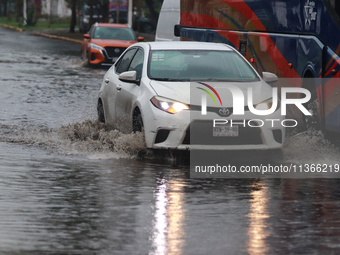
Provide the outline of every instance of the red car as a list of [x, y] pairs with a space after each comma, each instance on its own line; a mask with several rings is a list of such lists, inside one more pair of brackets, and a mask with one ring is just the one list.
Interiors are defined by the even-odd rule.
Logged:
[[95, 23], [91, 28], [88, 34], [84, 34], [84, 39], [82, 45], [82, 59], [88, 59], [89, 66], [98, 65], [112, 65], [126, 48], [133, 44], [144, 40], [142, 36], [137, 38], [134, 32], [128, 25], [122, 24], [100, 23]]

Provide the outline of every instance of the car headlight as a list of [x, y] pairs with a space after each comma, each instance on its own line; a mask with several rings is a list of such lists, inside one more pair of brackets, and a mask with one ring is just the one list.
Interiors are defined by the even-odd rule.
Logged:
[[[269, 99], [268, 99], [256, 105], [254, 105], [254, 108], [258, 110], [266, 110], [271, 109], [273, 103], [273, 99], [271, 98]], [[277, 109], [276, 110], [280, 108], [280, 103], [278, 99]]]
[[161, 97], [155, 96], [150, 100], [154, 106], [166, 112], [173, 114], [177, 113], [183, 110], [188, 110], [190, 109], [189, 106], [183, 103], [179, 102], [169, 99]]
[[91, 49], [99, 50], [103, 50], [103, 47], [100, 46], [93, 43], [91, 43], [90, 46]]

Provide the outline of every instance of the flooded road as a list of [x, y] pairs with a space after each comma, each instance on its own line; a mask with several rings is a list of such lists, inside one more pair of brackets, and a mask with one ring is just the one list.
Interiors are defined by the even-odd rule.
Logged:
[[[0, 191], [0, 254], [224, 254], [340, 254], [340, 220], [340, 179], [189, 179], [189, 164], [174, 162], [171, 156], [139, 158], [138, 153], [145, 150], [142, 137], [137, 134], [123, 134], [116, 130], [111, 130], [96, 121], [96, 98], [105, 69], [88, 69], [80, 59], [80, 45], [72, 43], [37, 37], [5, 29], [0, 27]], [[283, 151], [283, 161], [306, 163], [316, 162], [339, 163], [339, 147], [330, 143], [319, 133], [307, 132], [289, 138]]]

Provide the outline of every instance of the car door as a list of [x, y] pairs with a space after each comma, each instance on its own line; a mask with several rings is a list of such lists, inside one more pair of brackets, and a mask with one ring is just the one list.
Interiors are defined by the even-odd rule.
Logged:
[[[128, 133], [132, 127], [132, 109], [135, 105], [136, 99], [141, 92], [141, 88], [139, 84], [128, 82], [119, 81], [120, 89], [117, 94], [116, 99], [116, 108], [115, 106], [116, 114], [116, 118], [120, 119], [125, 126], [123, 127]], [[143, 49], [139, 48], [132, 60], [127, 70], [128, 71], [137, 71], [136, 79], [140, 81], [142, 73], [143, 67], [144, 58], [144, 54]]]
[[137, 50], [137, 48], [132, 48], [125, 52], [124, 54], [114, 66], [114, 67], [110, 69], [110, 70], [104, 78], [106, 93], [107, 94], [106, 111], [109, 114], [106, 114], [109, 122], [113, 121], [117, 122], [116, 109], [116, 102], [117, 96], [121, 89], [121, 83], [122, 83], [118, 78], [120, 73], [127, 71], [134, 56]]

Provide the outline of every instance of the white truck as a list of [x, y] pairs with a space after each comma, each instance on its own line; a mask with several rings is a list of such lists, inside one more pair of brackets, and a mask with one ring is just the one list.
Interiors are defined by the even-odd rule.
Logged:
[[175, 25], [179, 25], [180, 23], [180, 0], [164, 0], [160, 13], [156, 31], [155, 41], [179, 41], [179, 37], [174, 36], [174, 29]]

